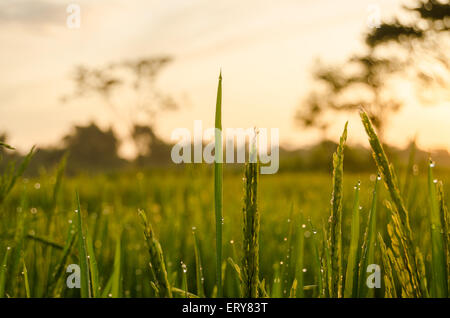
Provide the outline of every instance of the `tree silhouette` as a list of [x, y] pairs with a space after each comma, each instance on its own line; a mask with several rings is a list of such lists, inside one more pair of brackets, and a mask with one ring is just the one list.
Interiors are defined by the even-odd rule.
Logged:
[[[121, 124], [126, 127], [126, 135], [121, 138], [132, 143], [135, 139], [133, 135], [136, 129], [140, 129], [144, 124], [149, 127], [153, 134], [153, 128], [155, 125], [157, 116], [164, 111], [173, 110], [177, 109], [177, 104], [171, 96], [162, 92], [156, 85], [156, 80], [162, 69], [168, 65], [173, 59], [167, 56], [143, 58], [122, 61], [118, 63], [110, 63], [103, 67], [91, 68], [84, 66], [79, 66], [75, 68], [72, 78], [75, 86], [73, 92], [62, 97], [62, 101], [65, 102], [80, 98], [86, 98], [97, 95], [115, 116], [115, 122]], [[126, 101], [121, 100], [118, 102], [118, 96], [128, 96]]]
[[448, 32], [450, 25], [450, 4], [432, 0], [416, 1], [414, 7], [404, 7], [405, 12], [411, 16], [411, 22], [405, 23], [396, 18], [391, 22], [385, 22], [365, 35], [365, 54], [351, 56], [344, 64], [337, 66], [329, 66], [319, 62], [314, 66], [313, 75], [318, 86], [309, 93], [298, 109], [295, 118], [298, 123], [305, 127], [315, 127], [326, 131], [330, 123], [329, 115], [338, 112], [351, 112], [363, 105], [378, 131], [382, 134], [388, 122], [387, 118], [391, 114], [396, 112], [404, 105], [391, 85], [393, 79], [398, 78], [412, 82], [419, 87], [416, 91], [420, 101], [424, 103], [434, 103], [440, 94], [445, 94], [441, 97], [449, 99], [448, 81], [450, 77], [450, 69]]
[[69, 160], [70, 168], [74, 170], [93, 170], [91, 171], [113, 169], [121, 166], [125, 162], [117, 156], [118, 140], [111, 129], [105, 131], [101, 130], [98, 126], [93, 123], [86, 126], [75, 126], [73, 132], [63, 138], [64, 150], [69, 152]]

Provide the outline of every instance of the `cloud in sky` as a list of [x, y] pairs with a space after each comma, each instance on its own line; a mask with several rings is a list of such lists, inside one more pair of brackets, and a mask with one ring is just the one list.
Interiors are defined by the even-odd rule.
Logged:
[[2, 0], [0, 3], [0, 24], [14, 24], [24, 26], [34, 26], [59, 25], [63, 26], [66, 17], [65, 12], [66, 4], [65, 3], [42, 0]]

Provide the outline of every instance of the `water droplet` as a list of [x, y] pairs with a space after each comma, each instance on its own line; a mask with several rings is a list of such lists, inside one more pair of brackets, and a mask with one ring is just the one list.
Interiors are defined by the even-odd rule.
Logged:
[[234, 240], [230, 240], [230, 244], [234, 244]]
[[306, 273], [304, 272], [307, 272], [307, 270], [308, 269], [304, 268], [303, 267], [302, 272]]
[[282, 240], [287, 241], [288, 240], [287, 237], [283, 237], [285, 238]]
[[283, 265], [284, 264], [283, 261], [280, 261], [280, 265]]
[[437, 179], [434, 179], [433, 182], [434, 183], [436, 184], [438, 181]]
[[306, 224], [302, 224], [302, 228], [306, 228]]
[[433, 162], [431, 162], [430, 165], [431, 168], [435, 167], [435, 163]]
[[195, 225], [194, 227], [193, 225], [192, 230], [195, 231], [196, 229]]

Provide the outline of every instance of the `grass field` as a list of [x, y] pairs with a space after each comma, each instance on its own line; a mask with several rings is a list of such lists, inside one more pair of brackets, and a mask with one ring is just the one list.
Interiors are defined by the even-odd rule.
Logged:
[[[64, 178], [65, 158], [54, 172], [43, 172], [38, 179], [20, 179], [32, 152], [21, 165], [3, 172], [0, 190], [0, 297], [329, 297], [448, 297], [449, 268], [449, 217], [445, 202], [448, 198], [449, 175], [435, 175], [435, 163], [431, 161], [417, 170], [412, 155], [405, 171], [400, 171], [399, 178], [384, 151], [366, 114], [362, 110], [361, 117], [380, 173], [357, 175], [345, 173], [344, 151], [347, 134], [347, 124], [333, 158], [333, 175], [316, 173], [283, 173], [259, 176], [257, 163], [248, 163], [238, 169], [217, 162], [213, 165], [186, 165], [175, 168]], [[69, 288], [73, 267], [72, 263], [79, 266], [79, 288]], [[216, 115], [216, 127], [221, 128], [221, 87], [219, 82]], [[370, 274], [378, 269], [380, 280]]]
[[[26, 289], [22, 258], [26, 264], [30, 295], [34, 297], [80, 297], [80, 290], [67, 288], [65, 268], [69, 264], [79, 264], [79, 252], [76, 242], [72, 245], [59, 277], [58, 288], [49, 288], [49, 283], [63, 256], [71, 225], [76, 223], [76, 205], [75, 189], [79, 191], [82, 211], [87, 214], [85, 224], [92, 243], [98, 268], [98, 281], [100, 296], [153, 297], [155, 293], [150, 284], [153, 279], [148, 264], [150, 259], [137, 209], [145, 211], [163, 250], [170, 284], [183, 290], [182, 261], [186, 266], [188, 292], [198, 294], [193, 232], [195, 232], [202, 266], [204, 292], [206, 296], [214, 296], [215, 271], [214, 190], [211, 166], [191, 165], [177, 170], [133, 172], [92, 177], [84, 176], [63, 179], [55, 200], [54, 196], [56, 177], [55, 172], [32, 180], [21, 179], [0, 207], [1, 259], [11, 246], [6, 269], [5, 296], [26, 297]], [[273, 297], [289, 297], [293, 280], [300, 275], [305, 289], [302, 293], [297, 286], [297, 296], [319, 297], [318, 283], [320, 268], [316, 263], [315, 244], [322, 250], [323, 226], [327, 227], [330, 210], [332, 179], [329, 174], [283, 174], [260, 176], [258, 199], [261, 218], [260, 237], [260, 278], [265, 280], [267, 293]], [[240, 266], [242, 254], [242, 212], [244, 187], [242, 177], [234, 171], [228, 172], [225, 166], [223, 239], [224, 259], [224, 297], [240, 296], [240, 284], [235, 271], [227, 260], [230, 256]], [[412, 176], [407, 203], [415, 245], [423, 254], [428, 282], [432, 281], [432, 255], [426, 170], [424, 166], [419, 176]], [[371, 205], [374, 175], [358, 175], [344, 174], [342, 230], [344, 261], [347, 257], [350, 240], [354, 185], [361, 179], [360, 210], [360, 237], [364, 233]], [[390, 213], [383, 203], [389, 196], [384, 187], [380, 187], [379, 202], [376, 218], [377, 231], [388, 241], [387, 225]], [[304, 255], [299, 266], [299, 234], [303, 234]], [[375, 248], [375, 263], [384, 266], [378, 244]], [[385, 281], [375, 293], [378, 298], [385, 295]], [[118, 289], [113, 293], [111, 279], [117, 279]], [[450, 179], [447, 175], [440, 176], [448, 186]], [[447, 186], [444, 191], [450, 193]]]

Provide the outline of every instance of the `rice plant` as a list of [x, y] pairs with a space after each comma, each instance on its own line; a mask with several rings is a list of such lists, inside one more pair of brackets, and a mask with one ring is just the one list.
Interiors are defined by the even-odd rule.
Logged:
[[[427, 175], [407, 176], [416, 165], [413, 144], [406, 167], [407, 171], [401, 189], [393, 166], [389, 160], [368, 116], [363, 110], [360, 114], [378, 171], [356, 174], [343, 169], [347, 136], [346, 123], [331, 162], [332, 174], [316, 172], [284, 172], [270, 176], [259, 175], [260, 164], [256, 159], [230, 170], [222, 162], [222, 75], [219, 79], [215, 112], [215, 162], [213, 167], [200, 165], [177, 169], [140, 171], [137, 179], [135, 171], [96, 175], [63, 176], [68, 157], [63, 158], [55, 171], [26, 179], [22, 176], [35, 151], [31, 151], [20, 166], [11, 165], [2, 174], [0, 186], [0, 297], [168, 297], [195, 298], [202, 297], [298, 297], [448, 297], [450, 268], [448, 196], [449, 174], [434, 168], [434, 161], [426, 164]], [[66, 288], [66, 269], [69, 264], [79, 264], [81, 272], [81, 289]], [[382, 285], [374, 288], [368, 283], [373, 275], [368, 271], [369, 265], [379, 265]], [[256, 157], [256, 146], [252, 145], [251, 159]], [[223, 226], [224, 211], [228, 222]], [[214, 188], [212, 184], [212, 168], [214, 172]], [[0, 143], [1, 148], [13, 148]], [[76, 192], [74, 209], [73, 194], [76, 188]]]
[[244, 196], [243, 219], [243, 247], [242, 270], [242, 296], [245, 298], [254, 298], [258, 297], [259, 274], [259, 242], [260, 216], [257, 205], [258, 175], [258, 171], [259, 167], [258, 163], [252, 163], [250, 162], [246, 164], [244, 182]]
[[215, 123], [215, 150], [214, 173], [214, 199], [215, 207], [216, 229], [216, 286], [217, 284], [218, 297], [222, 297], [223, 293], [222, 284], [222, 239], [223, 217], [223, 172], [222, 131], [222, 76], [220, 72], [217, 93]]

